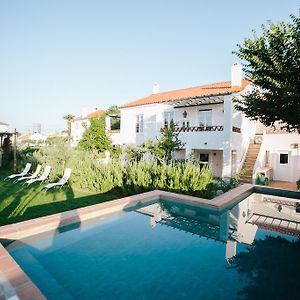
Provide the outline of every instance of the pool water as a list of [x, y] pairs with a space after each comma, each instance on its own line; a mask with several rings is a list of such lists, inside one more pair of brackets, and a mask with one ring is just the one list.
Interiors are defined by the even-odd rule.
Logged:
[[[88, 224], [78, 224], [64, 228], [59, 234], [45, 236], [8, 245], [9, 252], [48, 299], [270, 299], [298, 299], [300, 241], [297, 228], [299, 216], [290, 206], [283, 206], [279, 212], [277, 203], [259, 201], [252, 195], [232, 208], [219, 212], [176, 202], [166, 201], [157, 201], [130, 211], [103, 218]], [[288, 218], [297, 225], [285, 231], [271, 224], [280, 219]], [[258, 212], [273, 218], [272, 223], [259, 221]]]

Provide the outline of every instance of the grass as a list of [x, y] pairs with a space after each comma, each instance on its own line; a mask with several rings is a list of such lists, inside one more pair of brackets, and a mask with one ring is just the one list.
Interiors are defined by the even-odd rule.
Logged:
[[24, 186], [20, 183], [14, 183], [11, 181], [2, 181], [9, 174], [8, 171], [0, 170], [0, 226], [52, 214], [70, 210], [103, 202], [118, 198], [120, 195], [113, 191], [103, 194], [92, 193], [75, 189], [71, 187], [64, 187], [61, 189], [54, 189], [47, 191], [43, 189], [43, 185], [37, 184], [33, 184], [28, 187]]

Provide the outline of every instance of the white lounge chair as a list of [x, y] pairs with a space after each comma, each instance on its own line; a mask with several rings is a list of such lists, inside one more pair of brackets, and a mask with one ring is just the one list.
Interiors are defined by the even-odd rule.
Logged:
[[44, 188], [46, 188], [48, 190], [53, 187], [58, 186], [60, 186], [60, 188], [67, 183], [69, 178], [70, 178], [72, 170], [70, 168], [66, 168], [64, 172], [64, 174], [62, 178], [57, 182], [55, 183], [51, 183], [47, 184]]
[[36, 169], [34, 173], [33, 174], [28, 176], [24, 176], [20, 178], [18, 178], [14, 181], [17, 182], [27, 179], [26, 180], [34, 179], [37, 178], [37, 177], [41, 170], [42, 166], [39, 164], [38, 164]]
[[43, 173], [39, 178], [31, 179], [25, 182], [29, 185], [35, 182], [39, 182], [41, 183], [46, 180], [49, 175], [49, 174], [51, 170], [51, 166], [46, 166]]
[[31, 163], [27, 163], [24, 169], [21, 173], [13, 174], [8, 176], [3, 180], [7, 180], [12, 179], [17, 177], [21, 177], [27, 175], [31, 167]]

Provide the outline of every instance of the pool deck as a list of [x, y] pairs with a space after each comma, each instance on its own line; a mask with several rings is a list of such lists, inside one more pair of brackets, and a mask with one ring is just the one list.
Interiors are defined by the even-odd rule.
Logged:
[[[210, 200], [174, 193], [157, 190], [115, 200], [52, 215], [0, 227], [0, 240], [18, 241], [23, 238], [35, 235], [40, 233], [54, 231], [63, 226], [75, 223], [82, 222], [107, 214], [125, 211], [138, 204], [142, 204], [157, 199], [180, 201], [194, 205], [213, 208], [211, 209], [221, 210], [227, 206], [235, 203], [240, 200], [243, 195], [250, 194], [254, 186], [250, 184], [244, 184]], [[0, 244], [0, 300], [15, 300], [19, 299], [24, 300], [34, 300], [46, 299], [38, 288], [34, 284], [21, 268], [10, 255], [4, 247]]]
[[270, 181], [268, 187], [284, 189], [289, 190], [296, 191], [300, 191], [297, 189], [296, 182], [292, 182], [278, 181], [277, 181]]

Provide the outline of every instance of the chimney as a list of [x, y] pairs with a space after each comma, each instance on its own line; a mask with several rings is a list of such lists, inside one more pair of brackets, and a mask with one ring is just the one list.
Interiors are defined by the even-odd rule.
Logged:
[[84, 118], [88, 115], [88, 110], [86, 106], [83, 106], [81, 112], [81, 117]]
[[160, 88], [159, 84], [156, 82], [153, 84], [153, 90], [152, 94], [156, 94], [160, 92], [159, 90]]
[[242, 68], [240, 64], [238, 63], [234, 63], [231, 68], [231, 87], [241, 87], [242, 85]]

